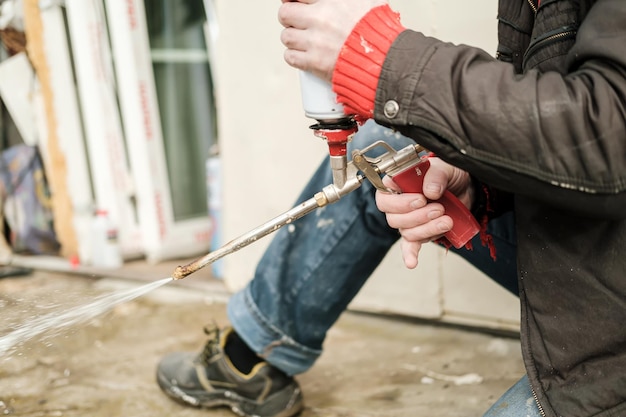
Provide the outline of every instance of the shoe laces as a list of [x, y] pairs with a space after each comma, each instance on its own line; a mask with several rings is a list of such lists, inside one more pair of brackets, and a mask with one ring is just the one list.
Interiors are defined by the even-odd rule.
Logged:
[[198, 358], [204, 363], [208, 363], [209, 360], [215, 353], [219, 348], [220, 338], [220, 329], [214, 322], [212, 325], [208, 325], [204, 327], [204, 332], [209, 338], [204, 347], [204, 348]]

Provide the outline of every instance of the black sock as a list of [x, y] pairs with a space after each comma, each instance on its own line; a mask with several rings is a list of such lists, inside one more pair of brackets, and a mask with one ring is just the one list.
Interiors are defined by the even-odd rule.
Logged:
[[247, 375], [257, 363], [263, 361], [255, 352], [251, 350], [245, 342], [240, 338], [238, 334], [233, 331], [229, 335], [224, 348], [225, 353], [236, 368], [241, 372]]

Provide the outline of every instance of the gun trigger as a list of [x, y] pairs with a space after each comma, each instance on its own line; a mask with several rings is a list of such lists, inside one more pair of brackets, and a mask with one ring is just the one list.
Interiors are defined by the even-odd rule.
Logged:
[[352, 156], [352, 161], [354, 164], [372, 184], [376, 189], [387, 192], [393, 192], [384, 185], [380, 176], [378, 172], [366, 159], [363, 155], [355, 151]]

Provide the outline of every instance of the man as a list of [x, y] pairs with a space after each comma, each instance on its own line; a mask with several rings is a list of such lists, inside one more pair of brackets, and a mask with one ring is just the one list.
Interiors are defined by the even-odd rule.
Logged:
[[[324, 237], [325, 248], [341, 245], [341, 250], [364, 246], [363, 251], [319, 273], [319, 257], [331, 255], [309, 238], [313, 231], [296, 227], [296, 237], [276, 236], [250, 285], [229, 302], [229, 316], [237, 333], [224, 331], [207, 344], [206, 354], [194, 358], [177, 354], [164, 358], [157, 375], [162, 388], [175, 398], [202, 406], [225, 402], [243, 415], [290, 416], [301, 410], [301, 394], [291, 376], [307, 369], [319, 354], [325, 332], [398, 236], [390, 226], [399, 230], [406, 266], [415, 266], [421, 245], [439, 237], [452, 223], [435, 202], [446, 187], [461, 198], [488, 229], [498, 256], [491, 265], [481, 244], [459, 254], [480, 258], [483, 269], [509, 265], [517, 271], [522, 310], [522, 344], [527, 373], [485, 416], [603, 416], [626, 414], [626, 335], [622, 324], [626, 318], [626, 259], [619, 254], [626, 248], [626, 72], [626, 4], [619, 0], [512, 0], [500, 2], [498, 61], [476, 48], [451, 45], [404, 28], [398, 16], [381, 0], [309, 0], [301, 2], [284, 2], [279, 11], [286, 62], [331, 82], [344, 108], [359, 119], [373, 119], [434, 151], [443, 161], [435, 158], [424, 182], [424, 195], [376, 193], [376, 204], [386, 215], [376, 215], [366, 203], [372, 189], [356, 195], [333, 214], [345, 215], [346, 226]], [[312, 290], [328, 304], [311, 307], [303, 297]], [[496, 235], [498, 222], [515, 226], [516, 233]], [[513, 247], [516, 240], [515, 257], [499, 250]], [[359, 238], [357, 246], [346, 241], [349, 236]], [[218, 380], [236, 386], [227, 390]], [[502, 276], [511, 277], [510, 269], [504, 268]], [[314, 247], [315, 260], [306, 259]]]

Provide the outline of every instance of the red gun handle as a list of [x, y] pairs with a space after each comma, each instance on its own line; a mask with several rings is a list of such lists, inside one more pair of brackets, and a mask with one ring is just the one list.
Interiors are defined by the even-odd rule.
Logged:
[[[479, 231], [480, 227], [475, 218], [464, 204], [454, 195], [450, 192], [446, 190], [438, 202], [444, 206], [445, 214], [451, 217], [453, 221], [453, 228], [444, 235], [455, 248], [459, 249], [465, 246]], [[390, 176], [403, 192], [418, 193], [422, 193], [424, 177], [427, 171], [430, 167], [430, 163], [427, 158], [422, 158], [415, 164], [413, 164]]]

